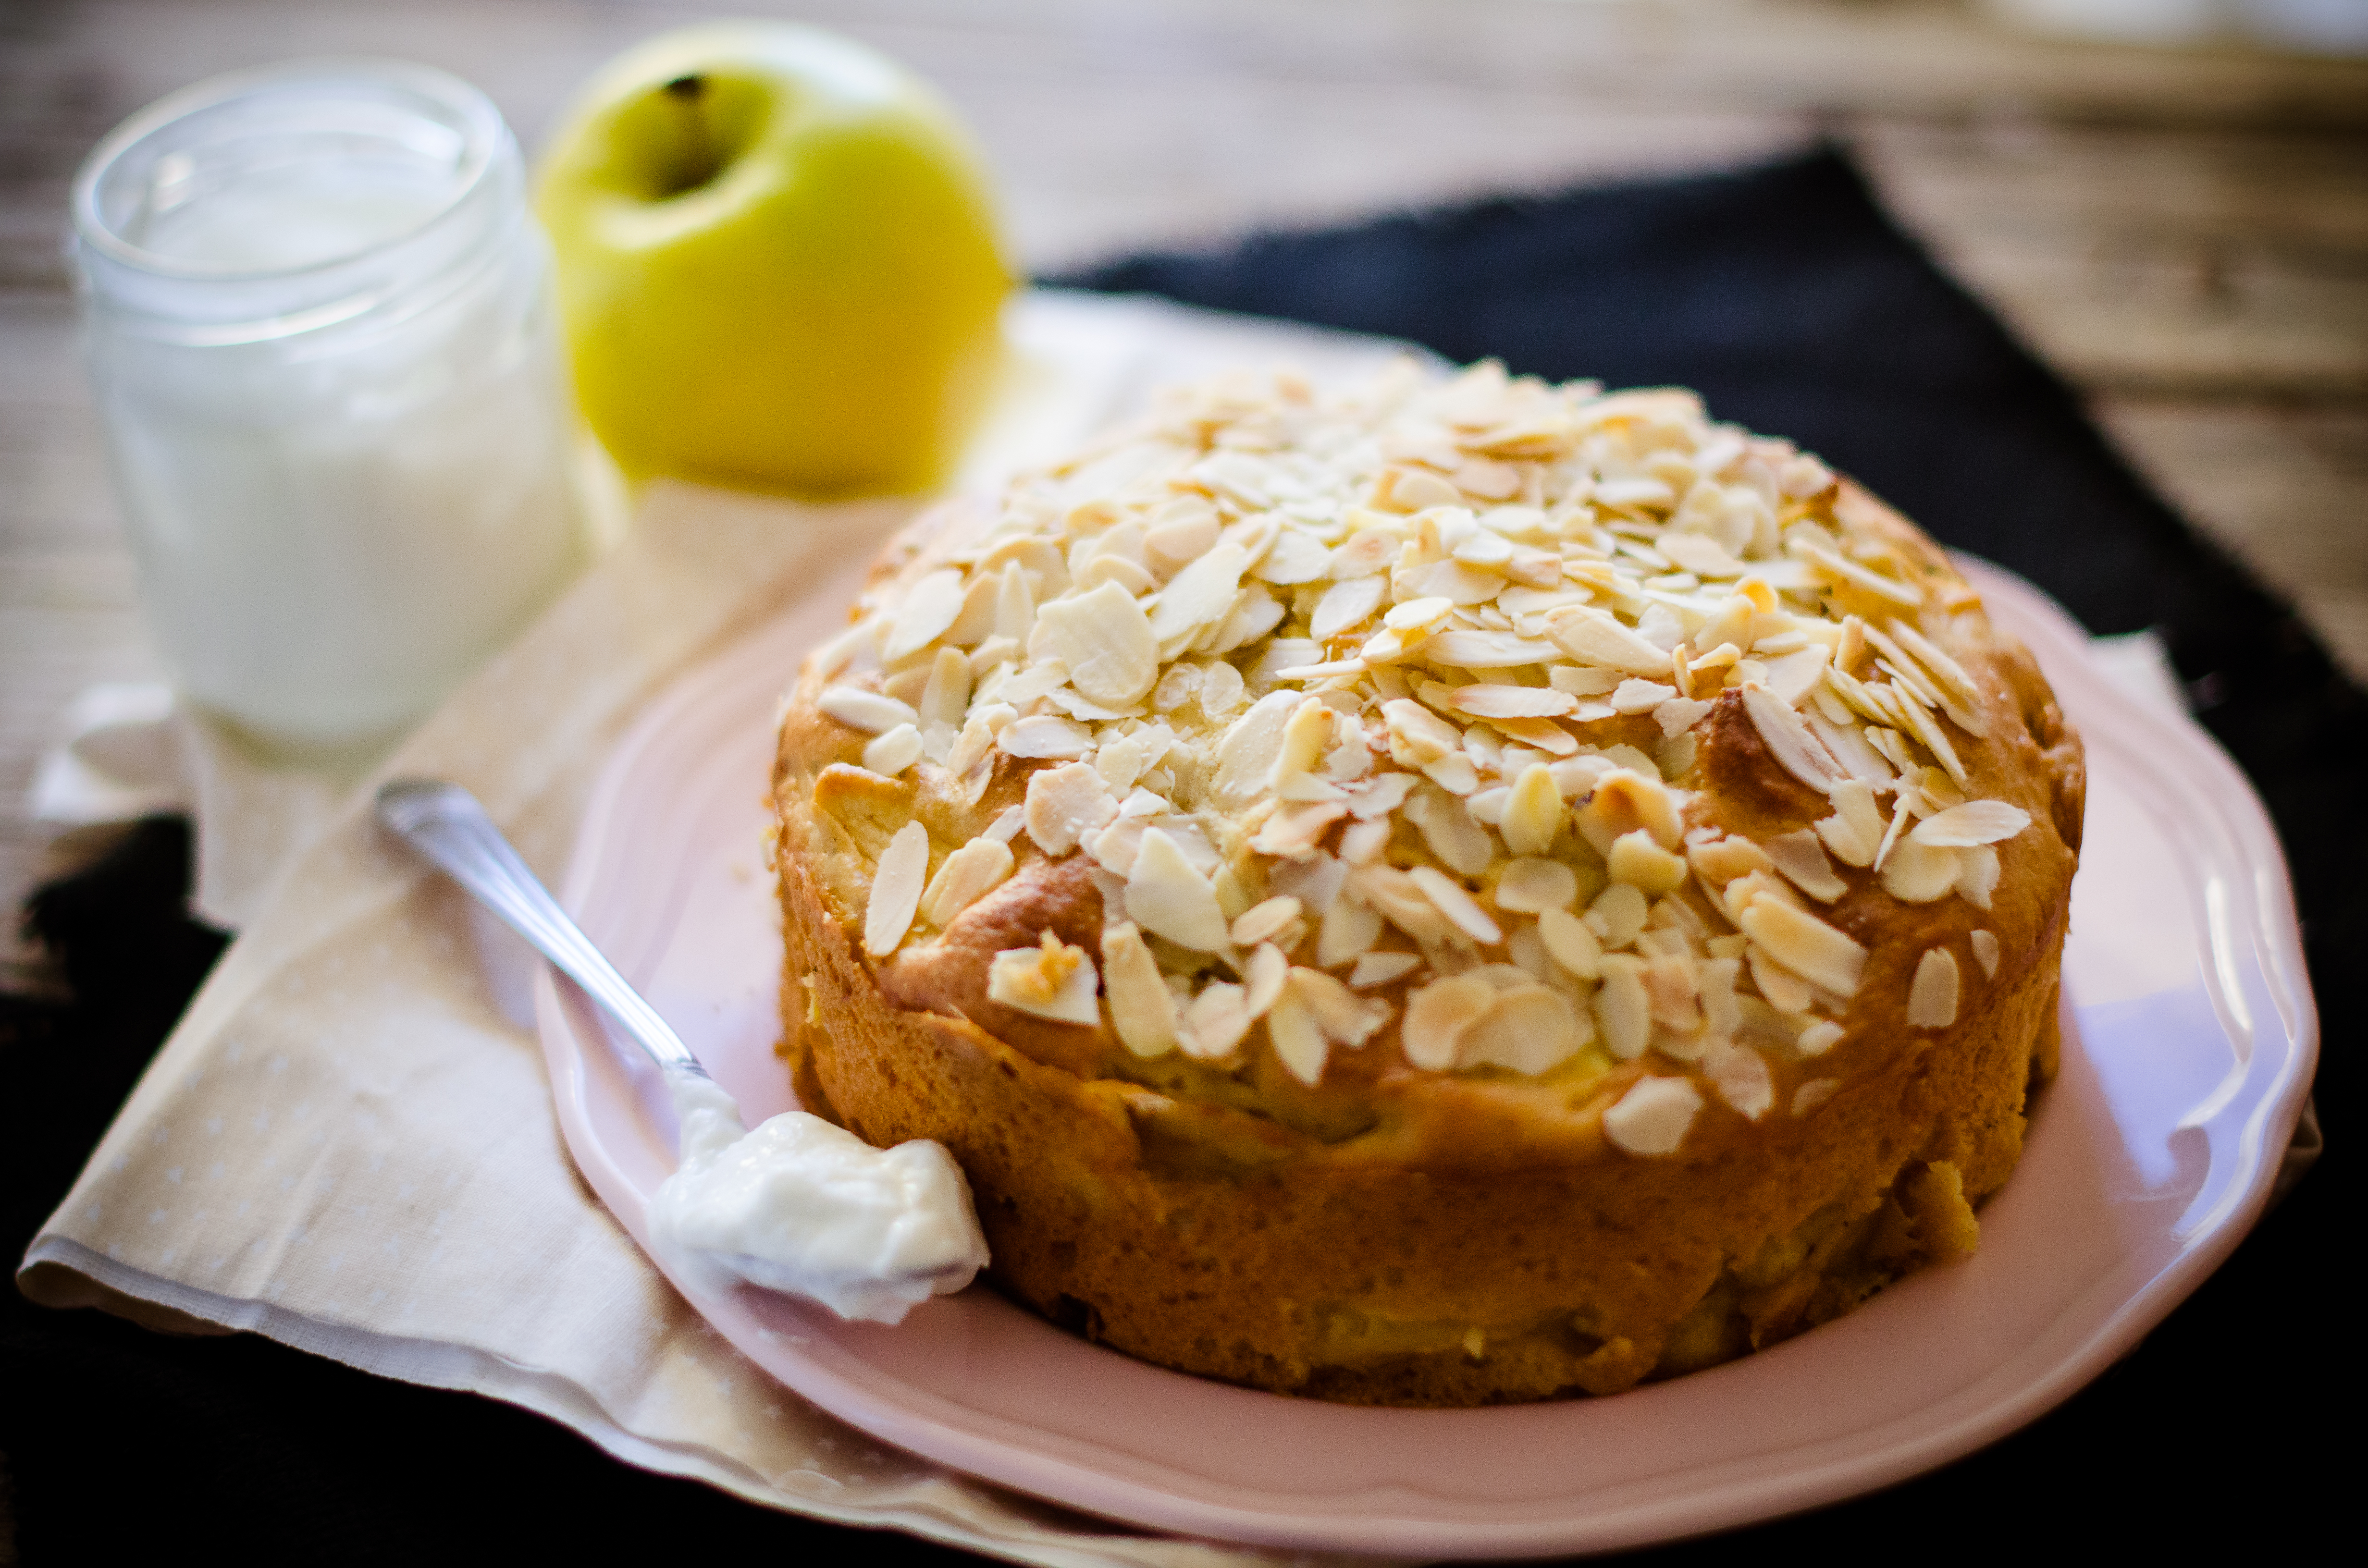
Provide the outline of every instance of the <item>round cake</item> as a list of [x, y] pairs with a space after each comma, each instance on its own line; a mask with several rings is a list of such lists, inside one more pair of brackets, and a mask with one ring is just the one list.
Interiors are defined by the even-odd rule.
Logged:
[[877, 1144], [938, 1139], [968, 1174], [1001, 1288], [1060, 1324], [1152, 1363], [1279, 1392], [1357, 1403], [1447, 1406], [1611, 1392], [1729, 1359], [1849, 1311], [1891, 1279], [1975, 1246], [1978, 1206], [2018, 1161], [2030, 1088], [2053, 1071], [2059, 962], [2084, 807], [2082, 751], [2032, 661], [1915, 527], [1794, 446], [1711, 420], [1692, 392], [1543, 384], [1486, 363], [1443, 380], [1408, 365], [1367, 385], [1321, 392], [1289, 375], [1237, 376], [1167, 394], [1144, 420], [985, 500], [937, 507], [890, 547], [847, 631], [809, 657], [784, 710], [774, 783], [788, 1051], [802, 1102]]

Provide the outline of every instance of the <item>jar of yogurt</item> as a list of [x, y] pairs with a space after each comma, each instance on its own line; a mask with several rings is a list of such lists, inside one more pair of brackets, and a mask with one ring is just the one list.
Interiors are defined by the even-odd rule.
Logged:
[[581, 565], [586, 537], [571, 477], [572, 425], [541, 233], [528, 210], [520, 151], [491, 101], [450, 74], [388, 60], [302, 62], [209, 80], [154, 105], [114, 131], [90, 154], [73, 188], [74, 250], [85, 307], [89, 363], [151, 626], [188, 703], [230, 722], [283, 761], [360, 757], [384, 746], [525, 623]]

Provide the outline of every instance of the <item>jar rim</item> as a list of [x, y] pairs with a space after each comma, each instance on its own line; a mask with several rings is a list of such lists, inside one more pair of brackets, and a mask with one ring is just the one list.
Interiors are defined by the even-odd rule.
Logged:
[[[98, 142], [76, 173], [70, 202], [76, 241], [117, 266], [162, 279], [192, 282], [261, 282], [299, 279], [350, 267], [359, 259], [412, 244], [467, 208], [498, 164], [508, 131], [497, 108], [481, 90], [452, 74], [416, 62], [376, 56], [325, 56], [299, 59], [214, 75], [167, 95], [131, 116]], [[411, 93], [451, 114], [463, 138], [454, 182], [442, 203], [406, 230], [354, 248], [283, 267], [197, 261], [150, 249], [125, 238], [101, 211], [101, 187], [108, 175], [144, 142], [177, 122], [273, 89], [340, 80], [359, 80]]]

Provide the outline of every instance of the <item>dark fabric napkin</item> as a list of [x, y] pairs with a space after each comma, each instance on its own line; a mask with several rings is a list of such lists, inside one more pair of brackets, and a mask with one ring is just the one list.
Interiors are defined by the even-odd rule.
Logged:
[[[1716, 415], [1792, 437], [1870, 485], [1948, 543], [1993, 559], [2041, 585], [2097, 633], [2154, 629], [2165, 639], [2201, 718], [2250, 775], [2286, 838], [2328, 1047], [2317, 1100], [2344, 1150], [2349, 1062], [2364, 1006], [2340, 981], [2348, 956], [2368, 950], [2368, 833], [2360, 824], [2368, 702], [2292, 613], [2149, 493], [2085, 418], [2073, 394], [1889, 222], [1847, 161], [1824, 152], [1741, 172], [1499, 200], [1313, 233], [1259, 235], [1219, 255], [1144, 256], [1052, 281], [1403, 336], [1460, 362], [1494, 355], [1518, 373], [1699, 388]], [[8, 1520], [24, 1563], [180, 1557], [219, 1542], [250, 1563], [632, 1559], [682, 1551], [943, 1562], [961, 1553], [772, 1514], [694, 1484], [627, 1470], [552, 1424], [494, 1403], [383, 1381], [255, 1337], [170, 1340], [89, 1312], [49, 1313], [0, 1293], [0, 1562], [8, 1562]], [[1936, 1474], [1821, 1512], [1644, 1554], [1675, 1562], [1770, 1551], [1995, 1559], [2039, 1539], [2109, 1541], [2116, 1553], [2305, 1533], [2305, 1514], [2331, 1507], [2332, 1446], [2312, 1441], [2328, 1371], [2351, 1356], [2337, 1278], [2355, 1221], [2339, 1204], [2340, 1158], [2269, 1216], [2231, 1261], [2117, 1369], [2028, 1428]], [[221, 944], [185, 915], [187, 830], [163, 821], [142, 826], [90, 872], [36, 895], [30, 925], [61, 958], [71, 1001], [0, 995], [0, 1241], [16, 1257], [63, 1192]]]

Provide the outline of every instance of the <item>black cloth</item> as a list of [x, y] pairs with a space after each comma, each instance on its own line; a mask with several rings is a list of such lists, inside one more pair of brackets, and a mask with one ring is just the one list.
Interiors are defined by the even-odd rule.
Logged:
[[[2294, 1540], [2335, 1493], [2314, 1416], [2353, 1353], [2336, 1272], [2355, 1225], [2337, 1196], [2349, 1123], [2345, 1048], [2359, 1039], [2362, 1005], [2340, 981], [2347, 956], [2368, 950], [2368, 842], [2356, 815], [2368, 704], [2289, 612], [2151, 495], [2084, 419], [2074, 397], [1886, 219], [1846, 162], [1825, 153], [1748, 171], [1485, 203], [1315, 233], [1259, 236], [1221, 255], [1142, 257], [1061, 281], [1398, 335], [1460, 361], [1495, 355], [1518, 372], [1698, 387], [1717, 415], [1790, 436], [1861, 478], [1940, 536], [2039, 582], [2096, 631], [2160, 631], [2208, 725], [2260, 787], [2288, 841], [2329, 1050], [2317, 1093], [2337, 1151], [2140, 1349], [2055, 1412], [1977, 1455], [1884, 1493], [1802, 1517], [1644, 1554], [1673, 1562], [1770, 1551], [1987, 1560], [2037, 1542], [2198, 1551], [2224, 1533]], [[0, 1437], [25, 1563], [174, 1559], [218, 1543], [251, 1563], [470, 1562], [582, 1554], [600, 1562], [684, 1547], [821, 1560], [954, 1561], [942, 1548], [775, 1515], [694, 1484], [630, 1471], [552, 1423], [487, 1401], [389, 1383], [254, 1337], [169, 1339], [88, 1312], [50, 1313], [0, 1292]], [[31, 925], [63, 959], [71, 1003], [0, 996], [0, 1237], [15, 1257], [61, 1196], [221, 943], [185, 917], [186, 827], [152, 822], [90, 873], [38, 895]]]

